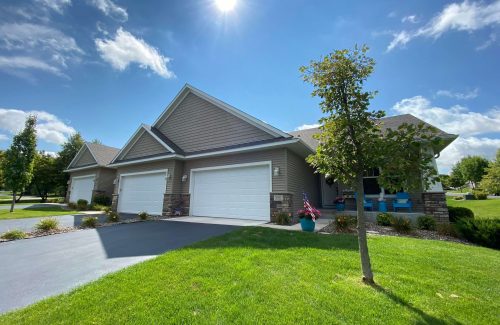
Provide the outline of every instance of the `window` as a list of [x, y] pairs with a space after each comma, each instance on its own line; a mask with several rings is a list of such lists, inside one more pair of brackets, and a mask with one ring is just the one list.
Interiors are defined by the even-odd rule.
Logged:
[[382, 190], [378, 183], [377, 179], [380, 174], [379, 169], [377, 168], [373, 168], [365, 173], [363, 181], [364, 189], [364, 191], [366, 195], [376, 195], [380, 194]]

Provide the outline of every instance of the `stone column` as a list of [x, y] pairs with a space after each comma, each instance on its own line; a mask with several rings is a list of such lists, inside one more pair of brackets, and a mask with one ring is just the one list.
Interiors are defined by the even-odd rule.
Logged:
[[164, 194], [164, 198], [162, 215], [168, 217], [185, 216], [189, 216], [190, 200], [190, 194]]
[[275, 222], [275, 215], [282, 212], [287, 213], [291, 213], [293, 216], [293, 194], [289, 193], [270, 193], [270, 209], [271, 217], [270, 215], [271, 222]]
[[117, 207], [119, 195], [117, 194], [113, 194], [112, 197], [112, 205], [111, 207], [112, 211], [117, 212]]
[[424, 206], [424, 212], [426, 215], [430, 215], [434, 217], [437, 223], [449, 223], [449, 215], [446, 200], [446, 196], [444, 192], [424, 192], [422, 194]]

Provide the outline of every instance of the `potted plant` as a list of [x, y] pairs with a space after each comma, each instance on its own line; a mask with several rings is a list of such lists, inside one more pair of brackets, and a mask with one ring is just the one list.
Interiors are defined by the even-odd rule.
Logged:
[[345, 209], [345, 198], [341, 196], [339, 197], [337, 197], [334, 202], [336, 207], [336, 210], [339, 211], [344, 211]]
[[299, 210], [297, 214], [300, 219], [300, 223], [301, 225], [302, 231], [313, 232], [315, 228], [315, 224], [316, 220], [320, 217], [320, 211], [312, 207], [309, 209], [305, 209]]

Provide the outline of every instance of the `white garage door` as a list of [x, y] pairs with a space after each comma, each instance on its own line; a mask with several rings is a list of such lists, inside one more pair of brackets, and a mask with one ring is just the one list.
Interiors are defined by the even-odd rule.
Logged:
[[191, 184], [192, 188], [191, 193], [191, 207], [193, 216], [219, 217], [230, 218], [258, 220], [270, 220], [270, 165], [247, 166], [243, 167], [201, 170], [193, 170]]
[[150, 214], [157, 215], [162, 215], [164, 194], [166, 189], [166, 170], [152, 173], [131, 175], [122, 175], [120, 183], [120, 187], [118, 209], [119, 212], [128, 213], [138, 213], [144, 211]]
[[76, 202], [81, 199], [87, 200], [90, 204], [92, 196], [92, 192], [94, 188], [94, 183], [95, 175], [90, 175], [88, 176], [76, 177], [72, 178], [71, 184], [70, 197], [70, 202]]

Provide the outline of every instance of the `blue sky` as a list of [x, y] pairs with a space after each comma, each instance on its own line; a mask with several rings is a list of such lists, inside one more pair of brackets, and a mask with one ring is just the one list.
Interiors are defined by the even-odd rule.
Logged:
[[365, 43], [371, 47], [370, 55], [377, 60], [376, 70], [366, 86], [380, 93], [372, 103], [372, 108], [387, 110], [388, 115], [411, 113], [449, 132], [460, 134], [460, 138], [443, 152], [438, 162], [441, 171], [446, 172], [455, 161], [468, 154], [479, 154], [491, 158], [500, 146], [500, 1], [319, 1], [235, 0], [234, 10], [220, 11], [216, 0], [152, 1], [102, 0], [48, 0], [14, 1], [3, 0], [0, 10], [0, 148], [8, 148], [13, 134], [21, 128], [26, 114], [35, 111], [39, 118], [39, 149], [55, 152], [69, 134], [78, 130], [87, 140], [98, 139], [108, 145], [121, 147], [141, 123], [152, 123], [184, 84], [188, 83], [285, 131], [314, 125], [321, 116], [316, 99], [310, 97], [311, 88], [301, 80], [298, 67], [331, 51]]

